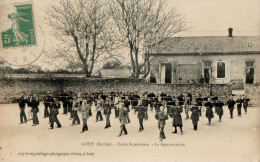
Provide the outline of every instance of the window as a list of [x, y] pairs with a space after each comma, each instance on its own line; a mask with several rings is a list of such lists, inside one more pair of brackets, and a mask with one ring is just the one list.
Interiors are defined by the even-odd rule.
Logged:
[[209, 60], [205, 61], [204, 62], [204, 81], [205, 83], [209, 83], [210, 81], [211, 67], [211, 61], [207, 61]]
[[248, 61], [244, 62], [246, 63], [246, 84], [253, 84], [254, 82], [254, 61]]
[[225, 63], [223, 62], [218, 62], [217, 65], [217, 78], [225, 78]]

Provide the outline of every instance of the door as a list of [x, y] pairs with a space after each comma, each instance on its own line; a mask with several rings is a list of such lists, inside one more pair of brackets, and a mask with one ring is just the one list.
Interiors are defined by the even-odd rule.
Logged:
[[160, 73], [160, 77], [161, 75], [160, 79], [160, 83], [163, 84], [165, 83], [165, 72], [166, 74], [165, 68], [165, 64], [161, 64]]
[[165, 64], [165, 83], [172, 83], [172, 65], [170, 63], [166, 63], [168, 64]]
[[161, 79], [161, 84], [170, 83], [172, 83], [172, 64], [170, 63], [163, 63], [162, 62], [160, 71], [161, 75], [160, 73]]
[[210, 69], [208, 68], [204, 68], [204, 77], [206, 85], [208, 82], [209, 84], [210, 78]]

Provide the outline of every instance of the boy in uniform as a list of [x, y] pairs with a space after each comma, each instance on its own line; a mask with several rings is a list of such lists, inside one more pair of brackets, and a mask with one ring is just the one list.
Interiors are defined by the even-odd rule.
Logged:
[[54, 101], [52, 105], [52, 118], [50, 126], [50, 127], [52, 130], [54, 126], [54, 122], [56, 122], [58, 128], [61, 128], [61, 125], [57, 117], [58, 113], [59, 115], [60, 104], [58, 100], [56, 99], [58, 98], [54, 98]]

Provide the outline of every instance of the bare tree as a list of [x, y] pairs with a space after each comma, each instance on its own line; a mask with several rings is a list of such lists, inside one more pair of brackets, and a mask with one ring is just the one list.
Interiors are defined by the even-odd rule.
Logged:
[[129, 53], [131, 61], [132, 76], [138, 78], [143, 71], [145, 77], [149, 74], [150, 70], [150, 63], [155, 60], [150, 58], [150, 52], [159, 53], [163, 49], [173, 44], [167, 44], [168, 37], [173, 37], [177, 33], [184, 30], [184, 21], [183, 17], [176, 12], [176, 7], [168, 10], [166, 0], [110, 0], [109, 10], [112, 17], [115, 25], [118, 29], [116, 35], [118, 43], [124, 47], [129, 48]]
[[60, 0], [58, 4], [51, 6], [47, 13], [48, 17], [48, 23], [53, 30], [56, 37], [60, 42], [59, 47], [55, 49], [54, 55], [56, 55], [51, 58], [59, 58], [61, 57], [68, 61], [79, 61], [82, 63], [82, 67], [85, 72], [87, 78], [90, 77], [93, 71], [94, 65], [103, 60], [110, 55], [113, 48], [114, 48], [114, 44], [110, 33], [113, 31], [109, 24], [109, 15], [107, 14], [106, 5], [103, 0]]

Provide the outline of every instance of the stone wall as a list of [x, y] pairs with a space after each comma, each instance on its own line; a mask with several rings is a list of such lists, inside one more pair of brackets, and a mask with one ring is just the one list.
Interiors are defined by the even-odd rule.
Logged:
[[251, 99], [250, 104], [254, 105], [258, 107], [260, 106], [260, 89], [259, 84], [254, 84], [256, 85], [245, 85], [244, 89], [244, 93], [247, 97]]
[[[204, 95], [210, 92], [210, 88], [209, 85], [199, 84], [192, 84], [188, 85], [184, 84], [154, 84], [146, 83], [142, 80], [126, 79], [85, 79], [73, 78], [45, 79], [47, 78], [31, 79], [28, 78], [24, 79], [10, 79], [12, 78], [5, 79], [1, 78], [0, 81], [0, 103], [8, 103], [12, 102], [24, 92], [27, 94], [37, 93], [41, 98], [46, 92], [48, 90], [52, 92], [60, 91], [64, 89], [67, 89], [71, 91], [76, 92], [80, 90], [84, 92], [97, 92], [102, 91], [109, 92], [118, 90], [124, 92], [131, 92], [136, 91], [140, 93], [146, 92], [151, 92], [158, 93], [165, 92], [173, 94], [177, 94], [190, 92], [194, 94], [202, 93], [200, 94]], [[230, 95], [233, 92], [230, 85], [219, 84], [217, 85], [212, 85], [212, 93], [220, 96]]]

